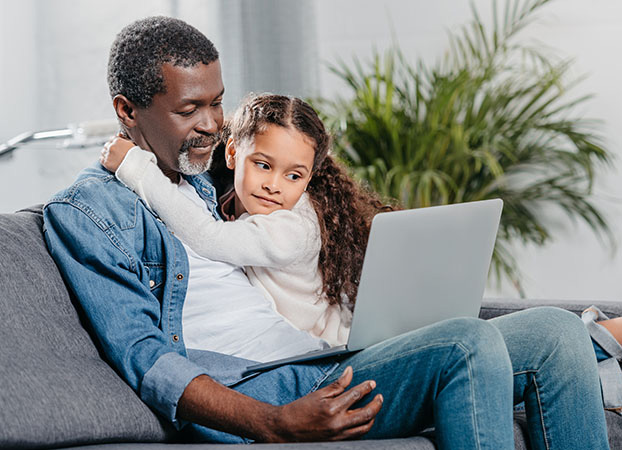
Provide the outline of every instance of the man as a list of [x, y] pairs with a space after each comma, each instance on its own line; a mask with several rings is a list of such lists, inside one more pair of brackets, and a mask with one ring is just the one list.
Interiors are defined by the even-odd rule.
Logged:
[[[525, 402], [533, 448], [608, 448], [596, 365], [590, 341], [580, 320], [568, 312], [549, 308], [527, 311], [488, 322], [475, 319], [454, 319], [409, 333], [349, 356], [287, 366], [245, 378], [241, 374], [249, 362], [213, 348], [213, 343], [237, 338], [250, 345], [255, 320], [243, 309], [232, 320], [228, 311], [238, 301], [261, 301], [240, 276], [240, 269], [197, 257], [177, 239], [140, 199], [98, 164], [82, 172], [74, 184], [51, 199], [44, 209], [45, 233], [50, 251], [86, 314], [109, 361], [145, 402], [178, 427], [185, 426], [197, 439], [223, 442], [329, 440], [359, 437], [374, 438], [410, 436], [434, 425], [439, 448], [513, 449], [512, 402]], [[158, 16], [135, 22], [121, 31], [112, 47], [109, 64], [109, 84], [114, 108], [124, 131], [136, 144], [155, 153], [160, 168], [185, 193], [218, 217], [216, 188], [206, 170], [223, 121], [221, 101], [224, 93], [217, 50], [199, 31], [178, 20]], [[267, 313], [269, 351], [278, 353], [283, 343], [312, 347], [308, 335], [282, 325], [280, 317]], [[234, 324], [222, 326], [225, 319]]]

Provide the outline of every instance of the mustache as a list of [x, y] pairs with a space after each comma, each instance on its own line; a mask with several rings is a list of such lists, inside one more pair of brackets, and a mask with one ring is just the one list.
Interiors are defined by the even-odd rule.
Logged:
[[182, 145], [180, 149], [180, 153], [187, 153], [191, 147], [214, 147], [221, 139], [221, 132], [212, 134], [198, 137], [191, 138], [183, 141]]

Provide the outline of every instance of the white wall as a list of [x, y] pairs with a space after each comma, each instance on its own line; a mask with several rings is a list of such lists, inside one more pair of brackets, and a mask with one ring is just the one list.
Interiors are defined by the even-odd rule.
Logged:
[[[110, 0], [98, 3], [73, 0], [1, 0], [0, 5], [0, 95], [4, 102], [0, 110], [0, 142], [22, 131], [63, 126], [69, 122], [112, 117], [105, 80], [105, 67], [109, 45], [122, 26], [137, 18], [155, 14], [178, 15], [206, 33], [223, 52], [224, 80], [233, 88], [240, 79], [241, 66], [227, 65], [228, 58], [233, 64], [240, 54], [225, 55], [224, 50], [236, 53], [233, 39], [245, 37], [244, 30], [230, 31], [241, 23], [226, 16], [245, 2], [230, 0]], [[324, 65], [342, 59], [348, 62], [355, 55], [365, 60], [374, 48], [385, 49], [395, 39], [410, 59], [422, 58], [430, 64], [441, 57], [447, 45], [447, 32], [470, 18], [469, 1], [458, 0], [308, 0], [309, 12], [292, 27], [276, 27], [280, 34], [274, 36], [286, 47], [288, 42], [304, 39], [306, 60], [296, 62], [295, 70], [279, 65], [279, 76], [298, 76], [301, 84], [299, 94], [333, 96], [344, 92], [343, 87]], [[618, 155], [622, 134], [618, 105], [622, 104], [622, 93], [618, 81], [622, 72], [622, 4], [617, 0], [556, 0], [540, 12], [540, 21], [526, 31], [526, 39], [538, 39], [556, 50], [559, 55], [575, 58], [574, 73], [589, 75], [577, 91], [596, 94], [583, 111], [586, 116], [603, 119], [601, 132], [609, 149]], [[533, 298], [622, 299], [622, 250], [605, 249], [585, 226], [574, 224], [561, 215], [553, 219], [560, 225], [553, 243], [544, 248], [517, 247], [516, 251], [523, 274], [526, 293]], [[95, 160], [98, 150], [82, 152], [30, 148], [15, 152], [12, 158], [0, 160], [0, 213], [43, 201], [71, 181], [80, 168]], [[593, 199], [605, 210], [614, 231], [619, 231], [622, 248], [622, 166], [619, 158], [611, 169], [600, 171]], [[510, 286], [489, 289], [488, 295], [517, 296]], [[279, 1], [254, 0], [260, 6], [270, 6], [278, 18]], [[270, 33], [262, 24], [247, 20], [243, 23], [257, 32]], [[475, 5], [484, 12], [490, 9], [490, 0], [474, 0]], [[300, 76], [301, 70], [310, 72], [307, 82]]]
[[[106, 64], [109, 47], [117, 32], [126, 24], [137, 18], [154, 14], [170, 14], [172, 2], [167, 0], [140, 0], [129, 2], [118, 0], [107, 0], [105, 9], [93, 9], [93, 3], [74, 0], [1, 0], [0, 5], [0, 50], [2, 69], [2, 82], [0, 86], [0, 97], [4, 101], [0, 110], [0, 143], [22, 132], [46, 129], [64, 128], [67, 124], [89, 120], [113, 118], [106, 81]], [[28, 145], [0, 159], [0, 212], [6, 212], [43, 202], [53, 194], [70, 183], [82, 168], [93, 163], [99, 154], [99, 149], [81, 150], [57, 150], [56, 146], [62, 141], [49, 141], [44, 145]]]

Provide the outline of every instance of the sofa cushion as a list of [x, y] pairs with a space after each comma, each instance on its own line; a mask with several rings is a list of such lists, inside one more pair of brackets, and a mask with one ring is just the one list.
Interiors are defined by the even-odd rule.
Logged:
[[[423, 437], [406, 438], [382, 440], [353, 440], [333, 442], [322, 442], [263, 444], [253, 444], [250, 448], [254, 450], [376, 450], [380, 449], [399, 450], [435, 450], [436, 448], [431, 441]], [[79, 447], [72, 450], [232, 450], [249, 449], [248, 444], [155, 444], [113, 444]]]
[[173, 432], [147, 407], [102, 358], [81, 321], [79, 314], [47, 249], [43, 238], [41, 209], [37, 208], [12, 214], [0, 214], [0, 343], [0, 448], [21, 447], [57, 446], [116, 441], [161, 441], [171, 437]]
[[586, 300], [567, 300], [545, 299], [499, 299], [487, 298], [483, 302], [479, 317], [483, 319], [489, 319], [500, 316], [523, 310], [527, 308], [539, 306], [552, 306], [568, 310], [578, 315], [584, 310], [591, 305], [595, 305], [604, 313], [611, 318], [622, 316], [622, 302], [616, 301]]

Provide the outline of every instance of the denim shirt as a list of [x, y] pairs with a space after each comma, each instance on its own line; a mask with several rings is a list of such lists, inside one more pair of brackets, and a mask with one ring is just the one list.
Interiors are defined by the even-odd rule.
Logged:
[[[54, 196], [44, 207], [44, 233], [48, 247], [66, 282], [81, 305], [109, 362], [145, 402], [177, 426], [181, 425], [176, 418], [177, 403], [187, 385], [197, 376], [204, 374], [229, 387], [243, 380], [242, 373], [250, 361], [218, 353], [185, 349], [182, 329], [182, 310], [186, 293], [189, 268], [187, 255], [181, 243], [139, 197], [98, 164], [82, 171], [73, 185]], [[279, 395], [280, 402], [286, 403], [315, 388], [327, 375], [327, 367], [308, 365], [306, 377], [292, 377], [287, 383], [297, 384], [293, 395]], [[216, 191], [208, 174], [186, 177], [216, 217]]]

